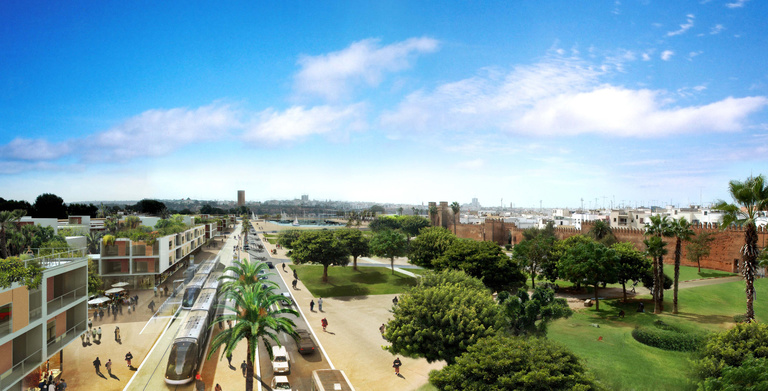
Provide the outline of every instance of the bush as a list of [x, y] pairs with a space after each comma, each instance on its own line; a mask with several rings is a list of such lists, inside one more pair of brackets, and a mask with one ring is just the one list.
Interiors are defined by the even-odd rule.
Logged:
[[637, 341], [646, 345], [672, 351], [694, 351], [699, 349], [703, 344], [704, 340], [704, 336], [696, 333], [687, 332], [676, 327], [660, 321], [656, 321], [653, 327], [637, 327], [631, 334]]
[[739, 367], [747, 358], [763, 359], [768, 358], [768, 324], [758, 323], [742, 323], [736, 325], [730, 330], [712, 335], [708, 338], [702, 350], [702, 358], [695, 362], [694, 366], [698, 376], [703, 379], [711, 377], [716, 378], [722, 376], [722, 370], [727, 367]]

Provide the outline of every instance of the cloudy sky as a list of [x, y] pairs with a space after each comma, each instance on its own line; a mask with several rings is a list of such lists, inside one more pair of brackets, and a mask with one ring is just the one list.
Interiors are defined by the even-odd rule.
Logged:
[[245, 189], [248, 201], [299, 198], [408, 203], [446, 200], [466, 203], [476, 196], [482, 205], [553, 206], [635, 205], [707, 203], [727, 196], [727, 182], [768, 171], [768, 2], [753, 0], [639, 1], [635, 0], [454, 2], [448, 1], [323, 2], [243, 1], [220, 2], [14, 1], [0, 1], [0, 198], [32, 200], [41, 193], [54, 192], [67, 202], [153, 198], [236, 199], [236, 190]]

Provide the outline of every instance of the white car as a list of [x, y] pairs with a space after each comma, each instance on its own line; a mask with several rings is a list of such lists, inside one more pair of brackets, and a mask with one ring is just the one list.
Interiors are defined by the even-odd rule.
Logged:
[[287, 377], [285, 376], [274, 376], [272, 381], [271, 384], [271, 388], [274, 390], [291, 390], [291, 386], [290, 385]]
[[274, 373], [289, 373], [290, 369], [289, 357], [286, 348], [283, 346], [273, 346], [272, 349], [273, 354], [272, 365]]

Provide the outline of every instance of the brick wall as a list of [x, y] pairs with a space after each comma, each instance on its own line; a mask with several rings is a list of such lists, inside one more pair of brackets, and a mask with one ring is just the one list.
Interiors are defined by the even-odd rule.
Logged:
[[[699, 224], [692, 226], [693, 233], [708, 232], [713, 233], [714, 241], [710, 243], [710, 255], [701, 259], [701, 266], [705, 268], [731, 272], [738, 272], [738, 264], [741, 259], [740, 250], [744, 243], [744, 230], [740, 228], [730, 228], [722, 230], [710, 225]], [[458, 237], [476, 240], [486, 240], [493, 241], [501, 245], [509, 243], [516, 244], [523, 240], [523, 230], [510, 223], [491, 219], [482, 224], [457, 224], [456, 233]], [[645, 238], [643, 230], [618, 228], [613, 230], [615, 236], [621, 242], [632, 242], [639, 251], [646, 250], [643, 242]], [[591, 223], [584, 223], [581, 230], [573, 228], [555, 227], [555, 236], [561, 240], [575, 235], [588, 233], [591, 229]], [[675, 238], [666, 238], [668, 253], [664, 260], [666, 264], [674, 264]], [[758, 228], [758, 246], [763, 249], [768, 243], [768, 228]], [[688, 261], [686, 257], [687, 252], [686, 247], [688, 243], [683, 241], [681, 264], [687, 266], [696, 266], [696, 264]], [[454, 229], [451, 221], [447, 227], [452, 233]]]

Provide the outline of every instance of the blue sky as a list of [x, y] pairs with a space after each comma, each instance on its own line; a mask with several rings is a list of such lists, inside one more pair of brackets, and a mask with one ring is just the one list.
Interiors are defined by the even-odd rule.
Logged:
[[53, 192], [68, 202], [152, 198], [236, 199], [236, 190], [245, 189], [248, 200], [299, 198], [409, 203], [446, 200], [466, 203], [476, 196], [483, 205], [556, 206], [604, 205], [690, 204], [727, 197], [727, 182], [768, 171], [768, 3], [754, 0], [622, 1], [376, 2], [214, 2], [2, 1], [0, 10], [0, 198], [33, 200], [40, 193]]

